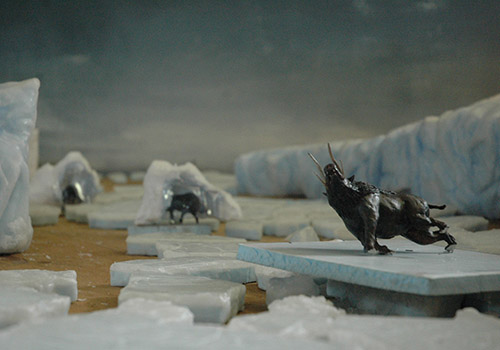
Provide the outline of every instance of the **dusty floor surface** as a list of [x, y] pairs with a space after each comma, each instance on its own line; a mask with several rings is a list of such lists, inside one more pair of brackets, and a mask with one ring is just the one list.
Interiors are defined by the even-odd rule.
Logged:
[[[126, 254], [126, 230], [112, 230], [90, 229], [87, 225], [67, 221], [64, 217], [60, 217], [57, 225], [34, 227], [34, 233], [33, 240], [28, 250], [22, 253], [10, 255], [0, 256], [0, 270], [25, 269], [39, 269], [59, 271], [66, 270], [73, 270], [77, 271], [78, 291], [78, 300], [71, 305], [70, 313], [88, 312], [116, 307], [118, 295], [121, 288], [110, 286], [110, 276], [109, 269], [111, 264], [118, 261], [137, 259], [150, 259], [155, 257], [130, 256]], [[259, 289], [256, 283], [251, 283], [246, 285], [245, 309], [242, 313], [253, 313], [267, 310], [265, 299], [265, 292]], [[282, 240], [275, 237], [264, 237], [263, 241], [278, 241]], [[224, 235], [224, 226], [223, 223], [216, 235]]]

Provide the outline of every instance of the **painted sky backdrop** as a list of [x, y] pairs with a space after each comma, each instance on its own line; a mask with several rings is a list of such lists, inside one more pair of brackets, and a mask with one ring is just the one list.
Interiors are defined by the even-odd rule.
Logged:
[[390, 1], [379, 0], [327, 1], [130, 1], [75, 0], [71, 1], [25, 1], [3, 0], [0, 5], [0, 82], [37, 77], [41, 80], [38, 121], [41, 163], [58, 161], [70, 150], [80, 150], [95, 168], [102, 171], [145, 169], [154, 158], [180, 163], [193, 160], [200, 168], [231, 171], [235, 157], [244, 152], [265, 148], [314, 143], [378, 135], [399, 126], [500, 93], [500, 2], [495, 0], [475, 2], [462, 0]]

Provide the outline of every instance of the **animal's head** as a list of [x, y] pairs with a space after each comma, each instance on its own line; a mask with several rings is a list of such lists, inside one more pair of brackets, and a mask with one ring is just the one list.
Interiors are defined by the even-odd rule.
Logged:
[[80, 185], [81, 184], [75, 183], [77, 184], [72, 184], [67, 186], [62, 192], [62, 197], [64, 205], [65, 204], [80, 204], [84, 202], [85, 200], [82, 189]]
[[332, 163], [328, 164], [323, 168], [312, 154], [308, 153], [311, 158], [316, 165], [320, 173], [314, 173], [327, 189], [332, 185], [342, 183], [349, 186], [355, 177], [347, 178], [346, 179], [343, 168], [336, 160], [333, 155], [330, 144], [328, 144], [328, 149], [329, 153]]

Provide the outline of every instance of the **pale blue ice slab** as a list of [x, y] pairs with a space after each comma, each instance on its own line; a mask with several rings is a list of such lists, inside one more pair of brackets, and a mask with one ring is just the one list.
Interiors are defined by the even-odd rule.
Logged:
[[244, 308], [244, 300], [246, 289], [244, 285], [237, 283], [227, 281], [210, 279], [205, 277], [193, 276], [171, 276], [163, 274], [157, 274], [145, 276], [134, 276], [133, 273], [126, 287], [120, 291], [119, 300], [120, 304], [128, 300], [136, 298], [143, 298], [149, 300], [169, 301], [177, 305], [188, 307], [193, 314], [195, 322], [203, 322], [224, 324], [226, 322]]
[[391, 255], [376, 255], [364, 253], [361, 244], [357, 241], [332, 242], [282, 243], [270, 243], [240, 244], [237, 259], [292, 271], [298, 273], [381, 289], [424, 295], [447, 295], [500, 291], [500, 256], [459, 250], [452, 253], [444, 253], [443, 248], [438, 246], [420, 246], [401, 239], [393, 240], [378, 240], [382, 244], [386, 244], [395, 252]]
[[186, 275], [199, 276], [230, 281], [240, 283], [256, 282], [255, 269], [255, 265], [238, 260], [229, 258], [199, 257], [188, 257], [171, 260], [158, 259], [150, 260], [133, 260], [113, 263], [110, 268], [110, 278], [112, 286], [123, 286], [127, 285], [131, 274], [140, 275], [147, 275], [160, 273], [168, 275]]
[[43, 293], [33, 288], [21, 287], [7, 287], [1, 284], [0, 289], [0, 329], [22, 322], [30, 320], [34, 320], [65, 315], [68, 313], [71, 302], [69, 296], [64, 296], [54, 293]]
[[76, 271], [72, 270], [62, 271], [55, 271], [31, 269], [27, 269], [25, 270], [6, 270], [0, 271], [0, 278], [1, 286], [8, 287], [26, 287], [33, 288], [41, 292], [48, 293], [57, 293], [57, 294], [70, 297], [71, 301], [75, 301], [78, 295], [77, 284], [77, 276]]
[[136, 214], [141, 204], [141, 200], [124, 200], [126, 201], [116, 202], [103, 206], [97, 211], [90, 212], [88, 215], [88, 219], [89, 227], [93, 228], [108, 229], [126, 229], [134, 224]]
[[[203, 242], [233, 242], [242, 243], [246, 241], [244, 239], [198, 234], [187, 232], [172, 233], [168, 232], [154, 232], [128, 236], [126, 240], [127, 246], [127, 253], [130, 255], [139, 255], [158, 256], [158, 249], [157, 244], [163, 242], [167, 243], [176, 241]], [[159, 249], [163, 249], [161, 246]]]
[[41, 204], [30, 204], [29, 213], [31, 220], [33, 226], [38, 226], [53, 225], [57, 224], [59, 217], [61, 213], [61, 208], [60, 206]]

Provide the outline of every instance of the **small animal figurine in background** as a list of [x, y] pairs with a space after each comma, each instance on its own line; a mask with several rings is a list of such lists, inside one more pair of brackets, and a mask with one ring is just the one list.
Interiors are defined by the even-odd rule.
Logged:
[[62, 197], [63, 205], [66, 204], [81, 204], [84, 200], [84, 198], [82, 198], [81, 191], [80, 192], [76, 186], [76, 185], [71, 184], [71, 185], [66, 186], [62, 192]]
[[[446, 251], [451, 253], [457, 243], [454, 237], [447, 232], [448, 226], [443, 222], [430, 217], [429, 208], [444, 209], [445, 205], [439, 206], [429, 204], [421, 198], [411, 194], [394, 192], [380, 189], [373, 185], [360, 181], [355, 181], [353, 176], [346, 178], [343, 170], [334, 157], [329, 143], [328, 148], [332, 163], [328, 164], [323, 168], [310, 152], [309, 154], [321, 173], [316, 174], [325, 187], [329, 204], [338, 214], [342, 219], [348, 230], [362, 243], [365, 253], [374, 249], [380, 254], [388, 254], [392, 252], [388, 247], [377, 242], [377, 238], [389, 239], [399, 235], [421, 245], [426, 245], [441, 241], [447, 242]], [[436, 231], [431, 231], [432, 227], [437, 227]]]
[[173, 212], [176, 211], [180, 211], [181, 213], [179, 222], [181, 223], [183, 222], [183, 218], [186, 213], [190, 213], [195, 217], [196, 223], [200, 223], [197, 215], [200, 211], [201, 207], [201, 203], [199, 198], [191, 192], [183, 194], [179, 194], [173, 195], [172, 200], [170, 207], [166, 209], [170, 214], [170, 220], [175, 222]]

